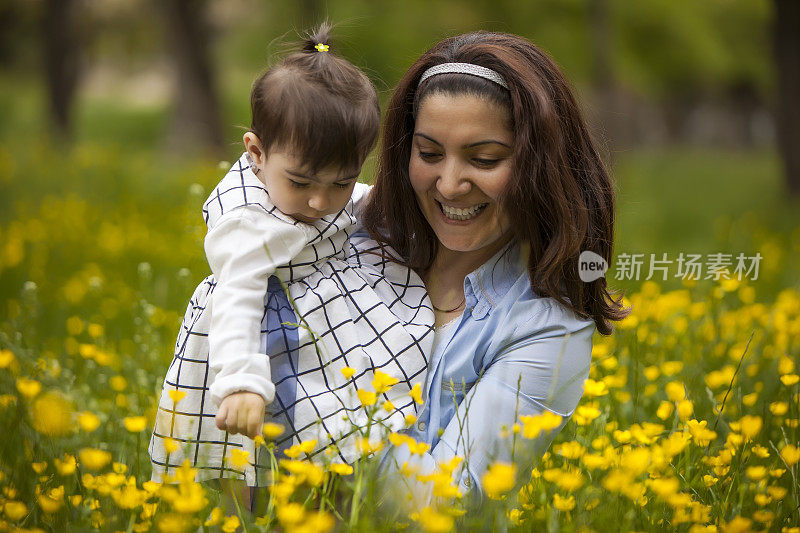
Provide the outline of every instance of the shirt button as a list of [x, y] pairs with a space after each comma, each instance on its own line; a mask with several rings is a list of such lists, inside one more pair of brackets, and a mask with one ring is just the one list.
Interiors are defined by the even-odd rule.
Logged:
[[426, 427], [427, 427], [425, 422], [424, 421], [420, 421], [417, 425], [418, 429], [421, 431], [425, 431]]

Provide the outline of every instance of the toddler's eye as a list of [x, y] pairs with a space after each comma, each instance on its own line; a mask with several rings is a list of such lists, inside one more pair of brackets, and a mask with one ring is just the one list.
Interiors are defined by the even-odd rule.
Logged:
[[351, 184], [351, 182], [339, 183], [341, 182], [335, 182], [334, 185], [339, 188], [344, 189], [348, 188]]
[[290, 182], [292, 187], [299, 188], [306, 188], [310, 185], [307, 183], [300, 182], [290, 179], [289, 180]]

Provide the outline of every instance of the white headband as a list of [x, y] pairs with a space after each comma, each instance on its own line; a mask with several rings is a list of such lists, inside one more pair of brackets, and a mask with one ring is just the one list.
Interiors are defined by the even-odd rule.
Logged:
[[503, 78], [495, 71], [485, 67], [469, 63], [443, 63], [428, 68], [422, 75], [420, 79], [419, 84], [423, 83], [427, 79], [435, 75], [447, 73], [458, 73], [478, 76], [496, 83], [506, 89], [508, 89], [508, 86]]

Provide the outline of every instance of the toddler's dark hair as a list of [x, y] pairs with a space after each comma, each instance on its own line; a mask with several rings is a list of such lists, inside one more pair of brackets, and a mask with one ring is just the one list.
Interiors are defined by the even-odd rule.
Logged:
[[[274, 147], [293, 151], [295, 156], [303, 161], [308, 171], [314, 173], [323, 168], [337, 168], [345, 173], [359, 169], [374, 146], [378, 135], [380, 111], [376, 89], [364, 73], [348, 61], [334, 53], [330, 37], [331, 26], [326, 22], [307, 34], [300, 50], [287, 56], [256, 79], [251, 90], [251, 130], [259, 139], [266, 154]], [[329, 51], [318, 51], [319, 44], [329, 47]]]

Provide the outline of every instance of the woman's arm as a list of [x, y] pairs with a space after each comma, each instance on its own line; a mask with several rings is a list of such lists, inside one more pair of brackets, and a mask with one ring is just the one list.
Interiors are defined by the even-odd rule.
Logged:
[[260, 206], [244, 206], [225, 214], [209, 231], [205, 240], [205, 251], [217, 284], [210, 301], [212, 307], [209, 336], [209, 362], [214, 379], [209, 388], [213, 402], [218, 408], [225, 397], [235, 392], [246, 391], [257, 393], [269, 404], [274, 398], [274, 386], [271, 380], [269, 360], [261, 348], [261, 324], [264, 313], [264, 303], [269, 277], [274, 273], [276, 266], [288, 263], [306, 245], [306, 236], [300, 228], [269, 215]]
[[[406, 460], [426, 474], [434, 471], [436, 463], [447, 462], [456, 455], [465, 458], [462, 469], [454, 474], [462, 492], [480, 485], [481, 478], [490, 464], [496, 461], [512, 463], [512, 446], [515, 458], [543, 454], [570, 417], [582, 396], [584, 380], [588, 377], [591, 355], [591, 340], [594, 329], [593, 322], [570, 320], [564, 323], [534, 330], [511, 339], [492, 359], [480, 378], [468, 392], [432, 450], [423, 456], [410, 457], [406, 446], [392, 454], [400, 467]], [[522, 415], [533, 416], [541, 414], [547, 410], [563, 417], [559, 427], [532, 440], [513, 434], [512, 428]], [[524, 323], [517, 331], [526, 327]]]

